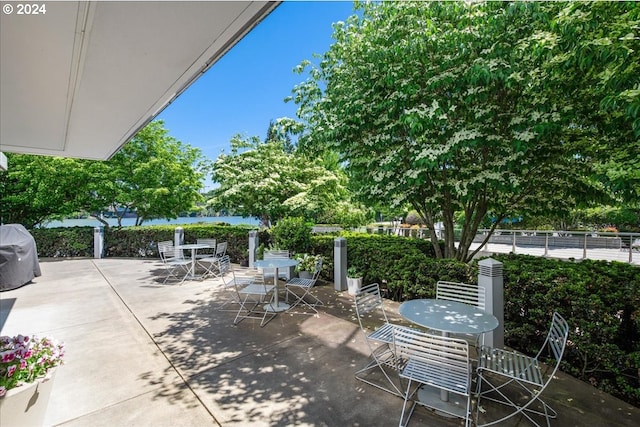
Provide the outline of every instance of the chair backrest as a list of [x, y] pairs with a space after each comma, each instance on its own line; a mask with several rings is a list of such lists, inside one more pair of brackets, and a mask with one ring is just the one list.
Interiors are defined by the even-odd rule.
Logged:
[[457, 393], [469, 395], [470, 391], [471, 369], [468, 344], [465, 340], [426, 333], [412, 328], [399, 327], [393, 329], [393, 342], [395, 347], [396, 355], [403, 360], [415, 360], [422, 366], [410, 374], [416, 380], [442, 388]]
[[388, 323], [388, 318], [385, 311], [378, 283], [374, 283], [362, 287], [358, 293], [354, 296], [356, 313], [361, 329], [365, 329], [362, 321], [364, 316], [376, 310], [380, 310], [384, 322]]
[[459, 302], [475, 306], [482, 310], [485, 310], [485, 288], [481, 287], [476, 284], [469, 284], [458, 282], [438, 281], [436, 288], [436, 299]]
[[318, 258], [315, 264], [315, 268], [314, 273], [312, 277], [313, 282], [315, 283], [317, 281], [322, 270], [323, 263], [323, 259], [322, 258]]
[[160, 255], [161, 260], [164, 262], [171, 259], [184, 259], [184, 255], [182, 250], [175, 248], [172, 241], [162, 241], [158, 243], [158, 251]]
[[159, 255], [162, 257], [162, 253], [165, 252], [168, 247], [173, 247], [173, 242], [169, 240], [165, 241], [161, 241], [157, 242], [157, 246]]
[[550, 375], [552, 378], [560, 364], [566, 345], [568, 337], [569, 327], [565, 319], [559, 314], [559, 313], [554, 312], [550, 328], [545, 341], [540, 350], [536, 356], [536, 360], [547, 350], [555, 361], [555, 367]]
[[230, 256], [228, 255], [223, 255], [218, 261], [218, 267], [220, 275], [223, 276], [230, 271], [231, 271], [231, 267]]
[[225, 241], [226, 242], [221, 242], [217, 243], [215, 253], [216, 257], [221, 257], [225, 255], [226, 254], [227, 246], [227, 242]]
[[290, 254], [288, 250], [265, 250], [263, 255], [263, 259], [290, 258]]
[[197, 244], [204, 244], [209, 246], [209, 248], [199, 250], [200, 255], [201, 254], [206, 254], [211, 255], [215, 254], [216, 248], [216, 239], [212, 238], [197, 238], [196, 241]]

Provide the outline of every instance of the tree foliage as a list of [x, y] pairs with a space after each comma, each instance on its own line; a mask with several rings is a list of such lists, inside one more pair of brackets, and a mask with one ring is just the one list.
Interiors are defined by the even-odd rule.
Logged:
[[[482, 220], [491, 216], [495, 224], [515, 214], [567, 211], [580, 202], [606, 199], [602, 184], [590, 177], [594, 158], [592, 141], [584, 137], [582, 115], [571, 109], [571, 100], [558, 101], [563, 97], [549, 77], [560, 68], [562, 53], [571, 44], [554, 43], [552, 53], [546, 45], [545, 31], [557, 18], [562, 6], [525, 2], [375, 2], [356, 4], [361, 13], [334, 25], [334, 43], [315, 66], [305, 60], [297, 71], [309, 70], [309, 79], [295, 88], [293, 98], [299, 106], [298, 116], [308, 126], [299, 146], [310, 151], [334, 150], [339, 153], [360, 196], [365, 200], [399, 206], [408, 204], [422, 216], [430, 229], [436, 255], [467, 261], [475, 254], [468, 249]], [[445, 251], [438, 246], [433, 223], [444, 221]], [[456, 246], [454, 232], [456, 210], [464, 214], [460, 243]], [[581, 72], [563, 72], [567, 85], [580, 81]], [[559, 58], [555, 67], [548, 64], [549, 56]]]
[[67, 216], [79, 211], [81, 206], [88, 205], [91, 201], [91, 196], [88, 184], [90, 180], [85, 167], [91, 162], [82, 160], [11, 153], [7, 153], [8, 171], [0, 172], [0, 215], [3, 223], [19, 223], [28, 228], [32, 228], [47, 219], [53, 219]]
[[216, 209], [233, 208], [238, 215], [257, 217], [267, 227], [281, 219], [290, 216], [297, 216], [309, 219], [316, 219], [330, 211], [349, 210], [349, 194], [345, 186], [345, 177], [338, 171], [328, 170], [321, 159], [303, 156], [287, 152], [284, 142], [273, 138], [263, 143], [256, 137], [244, 138], [237, 135], [231, 140], [231, 154], [222, 154], [214, 164], [212, 178], [221, 186], [213, 190], [214, 196], [208, 203]]
[[9, 170], [0, 174], [0, 186], [2, 193], [1, 215], [4, 223], [16, 222], [31, 228], [46, 220], [62, 218], [82, 211], [96, 213], [109, 208], [119, 213], [119, 224], [126, 209], [137, 214], [137, 226], [145, 220], [155, 218], [175, 218], [182, 212], [191, 208], [201, 197], [198, 192], [203, 186], [204, 175], [207, 170], [207, 163], [198, 149], [185, 145], [169, 136], [161, 121], [154, 121], [139, 132], [108, 161], [94, 161], [7, 153]]
[[170, 136], [162, 121], [153, 121], [144, 128], [125, 145], [104, 165], [100, 165], [103, 175], [102, 179], [97, 185], [96, 192], [98, 196], [109, 202], [112, 208], [126, 208], [136, 214], [136, 225], [141, 225], [145, 220], [157, 218], [173, 219], [178, 217], [180, 213], [192, 208], [194, 204], [202, 199], [199, 192], [203, 187], [203, 179], [208, 170], [208, 163], [198, 149], [182, 143]]

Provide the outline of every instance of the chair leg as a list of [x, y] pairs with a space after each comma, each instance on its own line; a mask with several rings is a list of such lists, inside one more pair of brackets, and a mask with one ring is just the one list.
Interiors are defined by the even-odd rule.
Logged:
[[[542, 390], [537, 391], [529, 388], [519, 381], [511, 379], [499, 385], [495, 385], [479, 371], [477, 382], [476, 395], [477, 393], [476, 424], [477, 427], [496, 425], [516, 415], [521, 414], [527, 418], [533, 425], [540, 427], [540, 425], [532, 418], [530, 414], [535, 414], [545, 418], [547, 427], [551, 427], [550, 420], [557, 417], [557, 412], [539, 397]], [[483, 399], [514, 408], [514, 411], [499, 419], [483, 424], [479, 424], [479, 419], [481, 406], [479, 402]], [[510, 384], [517, 384], [528, 393], [529, 398], [524, 405], [520, 405], [509, 398], [502, 390], [505, 387]], [[536, 402], [539, 402], [542, 406], [544, 412], [529, 407]], [[495, 391], [501, 398], [485, 396], [488, 394]], [[482, 391], [482, 380], [489, 386], [488, 390]]]
[[[356, 379], [399, 397], [405, 396], [401, 390], [402, 384], [397, 385], [385, 370], [384, 367], [386, 366], [399, 372], [400, 367], [392, 365], [397, 364], [395, 356], [388, 344], [383, 344], [371, 352], [369, 362], [362, 368], [356, 371], [354, 375]], [[390, 384], [390, 388], [380, 385], [380, 384], [369, 379], [364, 375], [370, 371], [375, 370], [375, 367], [379, 369], [388, 383]], [[397, 378], [400, 383], [399, 376], [394, 375], [394, 378]]]
[[[286, 297], [285, 297], [287, 304], [289, 301], [289, 295], [291, 294], [296, 299], [290, 306], [288, 310], [289, 312], [297, 306], [301, 304], [306, 307], [313, 311], [313, 313], [301, 313], [311, 315], [318, 314], [316, 307], [324, 303], [309, 291], [311, 290], [307, 288], [300, 288], [304, 289], [304, 293], [300, 295], [295, 292], [291, 289], [293, 287], [286, 287]], [[309, 302], [305, 300], [305, 296], [313, 299], [313, 301]]]
[[399, 423], [399, 427], [405, 427], [408, 423], [415, 409], [416, 405], [416, 401], [414, 400], [409, 411], [409, 413], [406, 419], [406, 424], [403, 423], [405, 413], [408, 400], [411, 394], [411, 397], [415, 392], [410, 394], [411, 384], [411, 380], [409, 380], [406, 391], [404, 394], [404, 400], [402, 409], [401, 416]]

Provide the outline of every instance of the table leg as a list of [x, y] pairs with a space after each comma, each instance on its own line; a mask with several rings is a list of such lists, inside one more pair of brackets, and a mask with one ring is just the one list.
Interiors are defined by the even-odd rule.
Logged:
[[290, 307], [290, 305], [284, 302], [280, 302], [279, 299], [278, 285], [279, 273], [278, 268], [275, 268], [274, 279], [274, 304], [266, 304], [264, 307], [265, 310], [270, 311], [279, 312], [288, 310]]

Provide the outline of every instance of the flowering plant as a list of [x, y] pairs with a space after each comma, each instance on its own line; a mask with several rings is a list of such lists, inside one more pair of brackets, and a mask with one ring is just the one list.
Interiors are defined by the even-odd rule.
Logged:
[[25, 383], [31, 383], [45, 376], [50, 369], [63, 363], [64, 351], [63, 344], [47, 337], [39, 339], [35, 336], [31, 337], [20, 335], [14, 337], [0, 336], [0, 397], [4, 396], [8, 390], [19, 386]]
[[322, 255], [311, 255], [304, 253], [294, 257], [300, 262], [296, 266], [295, 270], [298, 272], [303, 271], [314, 272], [316, 268], [316, 263], [322, 259]]

